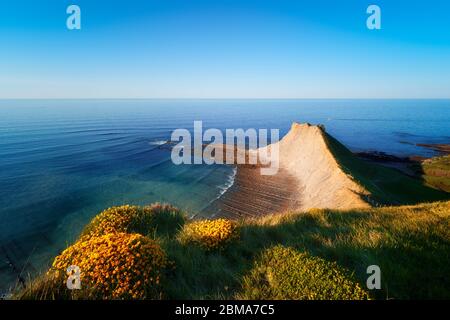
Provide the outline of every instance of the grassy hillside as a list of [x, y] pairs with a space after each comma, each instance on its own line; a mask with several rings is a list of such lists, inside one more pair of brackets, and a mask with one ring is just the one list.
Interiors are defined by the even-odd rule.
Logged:
[[[338, 141], [326, 133], [324, 133], [326, 143], [341, 167], [346, 173], [350, 175], [371, 194], [371, 198], [377, 203], [395, 205], [416, 204], [424, 202], [430, 202], [450, 199], [450, 194], [427, 186], [425, 181], [418, 179], [411, 178], [396, 170], [379, 165], [367, 162], [356, 157], [344, 146]], [[446, 183], [448, 183], [448, 177], [446, 177]]]
[[443, 191], [450, 192], [450, 155], [438, 157], [428, 159], [422, 162], [419, 169], [420, 171], [419, 173], [427, 184], [435, 188]]
[[[112, 298], [221, 299], [239, 298], [244, 299], [392, 299], [450, 299], [450, 293], [450, 201], [412, 206], [390, 207], [346, 211], [316, 210], [263, 217], [259, 219], [236, 222], [223, 220], [207, 221], [187, 221], [178, 209], [168, 206], [156, 205], [144, 208], [126, 206], [107, 210], [99, 215], [86, 229], [79, 241], [57, 258], [49, 273], [30, 283], [27, 289], [17, 293], [17, 298], [28, 299]], [[83, 290], [70, 291], [65, 288], [65, 269], [68, 264], [84, 263]], [[381, 268], [383, 289], [370, 291], [366, 287], [367, 267], [374, 264]], [[120, 238], [128, 242], [129, 249], [120, 245]], [[96, 248], [94, 254], [82, 248]], [[129, 237], [128, 233], [141, 234]], [[115, 231], [119, 236], [111, 236]]]

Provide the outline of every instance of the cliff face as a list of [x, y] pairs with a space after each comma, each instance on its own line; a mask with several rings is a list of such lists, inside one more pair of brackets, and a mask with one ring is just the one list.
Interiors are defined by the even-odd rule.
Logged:
[[279, 160], [280, 168], [284, 169], [297, 180], [298, 188], [297, 194], [299, 207], [296, 209], [325, 208], [334, 208], [339, 209], [360, 208], [371, 207], [368, 203], [363, 200], [364, 196], [370, 194], [364, 188], [354, 181], [352, 177], [346, 174], [342, 169], [327, 145], [326, 140], [327, 138], [322, 127], [308, 124], [293, 123], [291, 128], [287, 135], [283, 137], [280, 141], [273, 145], [268, 146], [269, 151], [275, 147], [279, 147]]
[[[326, 132], [324, 128], [316, 125], [293, 123], [289, 132], [279, 141], [268, 146], [254, 150], [248, 150], [247, 153], [256, 153], [259, 158], [258, 166], [239, 165], [234, 185], [228, 192], [211, 206], [206, 207], [206, 213], [216, 212], [218, 216], [237, 218], [258, 216], [273, 213], [279, 213], [295, 210], [307, 210], [313, 208], [344, 209], [369, 208], [373, 205], [395, 205], [444, 200], [449, 196], [423, 185], [421, 181], [404, 175], [396, 170], [368, 163], [358, 158], [344, 146]], [[271, 167], [274, 163], [274, 154], [278, 154], [278, 169], [275, 175], [262, 175], [260, 169], [272, 161]]]

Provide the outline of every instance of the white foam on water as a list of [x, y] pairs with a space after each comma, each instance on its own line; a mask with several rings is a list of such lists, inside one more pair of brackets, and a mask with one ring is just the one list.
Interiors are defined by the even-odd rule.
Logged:
[[227, 179], [225, 183], [222, 187], [218, 188], [221, 190], [218, 196], [215, 200], [218, 199], [224, 194], [233, 186], [237, 172], [237, 168], [238, 167], [234, 166], [232, 172], [232, 173]]
[[163, 145], [169, 142], [168, 140], [157, 140], [155, 141], [151, 141], [150, 140], [149, 145], [156, 145], [158, 146]]
[[[237, 172], [237, 168], [238, 167], [234, 166], [231, 173], [227, 178], [224, 184], [218, 187], [220, 191], [218, 195], [210, 201], [208, 203], [205, 207], [208, 207], [210, 204], [219, 199], [233, 186]], [[210, 219], [215, 217], [217, 213], [210, 215]], [[191, 218], [192, 219], [198, 214], [194, 214]]]
[[217, 196], [209, 202], [209, 204], [219, 199], [220, 198], [233, 186], [237, 172], [237, 168], [238, 167], [234, 166], [231, 174], [227, 177], [226, 181], [223, 185], [219, 186], [219, 191], [220, 189], [219, 195]]

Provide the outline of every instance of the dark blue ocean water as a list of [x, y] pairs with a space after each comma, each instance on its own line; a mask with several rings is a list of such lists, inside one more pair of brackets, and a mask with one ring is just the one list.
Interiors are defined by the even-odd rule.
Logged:
[[170, 160], [170, 151], [161, 147], [175, 128], [193, 128], [193, 120], [203, 120], [204, 128], [279, 128], [281, 135], [285, 134], [293, 121], [324, 124], [329, 132], [354, 151], [376, 150], [398, 155], [433, 155], [432, 151], [416, 146], [415, 143], [450, 143], [450, 100], [199, 100], [52, 100], [20, 101], [4, 100], [0, 102], [0, 292], [14, 283], [18, 273], [26, 277], [45, 268], [55, 254], [76, 238], [83, 226], [96, 214], [106, 207], [128, 203], [142, 205], [158, 201], [172, 203], [193, 213], [200, 211], [227, 188], [233, 175], [233, 168], [225, 166], [174, 166]]

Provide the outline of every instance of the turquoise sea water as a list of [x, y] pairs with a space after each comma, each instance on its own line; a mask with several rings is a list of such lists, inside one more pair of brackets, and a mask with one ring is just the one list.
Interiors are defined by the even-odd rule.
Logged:
[[227, 166], [188, 165], [174, 166], [170, 159], [170, 150], [161, 145], [170, 139], [171, 131], [178, 128], [192, 129], [194, 120], [202, 120], [205, 128], [278, 128], [283, 136], [294, 121], [324, 124], [328, 132], [354, 151], [383, 151], [400, 156], [411, 155], [432, 156], [434, 152], [414, 145], [418, 143], [450, 143], [450, 100], [169, 100], [35, 100], [2, 100], [0, 104], [0, 292], [5, 291], [17, 281], [18, 274], [25, 278], [44, 269], [55, 254], [76, 238], [82, 228], [95, 214], [110, 206], [128, 203], [142, 205], [158, 201], [172, 203], [192, 213], [198, 212], [227, 189], [233, 177], [234, 169]]

